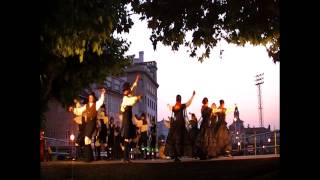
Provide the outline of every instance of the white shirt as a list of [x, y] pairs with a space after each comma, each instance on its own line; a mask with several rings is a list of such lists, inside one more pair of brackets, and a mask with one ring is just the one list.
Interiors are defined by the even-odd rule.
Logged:
[[82, 104], [78, 103], [77, 102], [76, 107], [74, 110], [74, 114], [77, 116], [82, 116], [82, 112], [79, 111], [79, 108], [82, 106], [80, 105]]
[[[86, 105], [83, 105], [83, 106], [76, 108], [74, 108], [73, 113], [77, 115], [81, 114], [80, 115], [86, 110]], [[105, 96], [103, 95], [105, 94], [101, 94], [101, 95], [98, 101], [96, 101], [96, 110], [98, 110], [102, 105], [104, 101]], [[94, 103], [89, 103], [89, 107], [91, 107], [93, 104]]]
[[121, 112], [124, 112], [126, 107], [128, 106], [132, 106], [137, 102], [138, 98], [138, 96], [124, 96], [123, 99], [121, 106]]

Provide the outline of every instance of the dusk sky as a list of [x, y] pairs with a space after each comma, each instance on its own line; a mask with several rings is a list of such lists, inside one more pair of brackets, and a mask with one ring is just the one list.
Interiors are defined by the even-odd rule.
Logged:
[[[138, 51], [144, 51], [144, 61], [156, 61], [158, 69], [158, 82], [159, 86], [158, 91], [158, 121], [171, 115], [171, 113], [166, 105], [169, 104], [173, 105], [177, 94], [181, 94], [183, 103], [187, 101], [191, 96], [194, 89], [196, 92], [193, 102], [187, 110], [189, 112], [194, 112], [199, 119], [202, 98], [207, 96], [210, 106], [214, 101], [217, 105], [220, 99], [224, 99], [226, 107], [232, 107], [237, 103], [240, 113], [240, 119], [244, 121], [245, 128], [249, 123], [251, 127], [259, 127], [258, 104], [258, 89], [255, 83], [255, 75], [264, 73], [264, 84], [262, 84], [262, 94], [264, 127], [266, 127], [270, 124], [272, 129], [279, 129], [280, 125], [279, 98], [279, 65], [279, 61], [275, 64], [268, 56], [265, 47], [248, 45], [242, 47], [221, 42], [221, 49], [225, 50], [224, 51], [221, 59], [219, 56], [220, 44], [211, 51], [210, 58], [206, 59], [203, 63], [197, 61], [197, 58], [191, 58], [186, 50], [182, 45], [178, 52], [171, 51], [171, 47], [167, 47], [159, 43], [155, 52], [150, 40], [151, 29], [147, 29], [147, 22], [138, 20], [137, 16], [133, 16], [134, 25], [129, 34], [121, 35], [132, 43], [127, 55], [135, 54], [138, 58]], [[229, 113], [226, 119], [229, 125], [232, 123], [233, 113]]]

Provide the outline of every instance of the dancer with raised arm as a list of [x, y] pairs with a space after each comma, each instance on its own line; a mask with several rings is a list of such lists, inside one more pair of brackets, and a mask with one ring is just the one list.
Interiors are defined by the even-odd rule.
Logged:
[[131, 147], [131, 142], [135, 136], [136, 134], [136, 128], [134, 124], [133, 123], [133, 119], [132, 110], [133, 106], [137, 103], [137, 101], [141, 99], [141, 96], [134, 96], [133, 93], [134, 89], [137, 87], [139, 79], [140, 79], [140, 75], [137, 75], [136, 79], [132, 86], [131, 87], [129, 82], [124, 83], [123, 88], [123, 98], [120, 111], [121, 111], [122, 115], [122, 129], [121, 133], [124, 139], [124, 162], [126, 163], [130, 162], [129, 158], [129, 154]]
[[165, 154], [166, 156], [170, 156], [175, 162], [179, 162], [180, 161], [179, 157], [184, 156], [191, 156], [192, 154], [192, 149], [191, 144], [185, 124], [185, 114], [184, 112], [186, 108], [190, 106], [194, 97], [195, 93], [195, 91], [194, 90], [192, 96], [186, 103], [182, 104], [181, 101], [181, 96], [179, 95], [176, 96], [176, 102], [174, 106], [172, 106], [168, 105], [169, 109], [173, 112], [174, 117], [173, 115], [174, 120], [171, 127], [171, 124], [170, 127], [168, 137], [166, 141], [165, 150]]
[[97, 115], [97, 111], [103, 104], [106, 90], [103, 88], [101, 91], [101, 95], [98, 101], [95, 100], [95, 96], [94, 93], [89, 94], [88, 99], [88, 103], [80, 107], [74, 107], [76, 108], [70, 107], [69, 110], [71, 111], [75, 114], [80, 114], [85, 113], [86, 124], [84, 128], [84, 143], [85, 145], [84, 150], [85, 160], [88, 162], [93, 161], [93, 151], [91, 145], [91, 139], [93, 134], [96, 127]]

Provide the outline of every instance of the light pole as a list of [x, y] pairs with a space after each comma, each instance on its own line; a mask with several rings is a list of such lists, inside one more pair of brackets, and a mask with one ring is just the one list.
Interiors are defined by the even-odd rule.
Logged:
[[266, 149], [268, 149], [268, 154], [271, 149], [270, 147], [271, 143], [271, 138], [269, 136], [268, 141], [268, 146], [270, 146]]
[[274, 146], [275, 150], [275, 154], [277, 154], [277, 148], [276, 145], [277, 147], [276, 137], [277, 133], [276, 135], [276, 131], [274, 131], [274, 141], [275, 145]]
[[256, 148], [257, 150], [256, 143], [256, 132], [254, 132], [254, 144], [255, 154], [256, 156]]
[[255, 85], [257, 85], [258, 89], [258, 105], [259, 113], [260, 127], [263, 127], [263, 114], [262, 109], [263, 109], [262, 105], [261, 92], [261, 84], [265, 83], [264, 82], [264, 76], [263, 78], [264, 73], [256, 75], [256, 80], [254, 81], [256, 81]]
[[71, 150], [72, 160], [75, 160], [74, 156], [73, 158], [74, 154], [74, 141], [75, 137], [74, 134], [71, 134], [70, 136]]

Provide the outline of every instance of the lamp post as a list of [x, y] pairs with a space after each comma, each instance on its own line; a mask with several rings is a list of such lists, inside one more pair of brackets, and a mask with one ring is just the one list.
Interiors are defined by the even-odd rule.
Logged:
[[44, 161], [45, 157], [44, 159], [45, 153], [45, 143], [44, 132], [42, 129], [40, 132], [40, 160], [41, 162]]
[[262, 104], [261, 91], [261, 84], [265, 83], [264, 82], [264, 74], [265, 73], [259, 74], [255, 76], [256, 78], [255, 82], [256, 81], [255, 85], [258, 87], [258, 105], [259, 113], [260, 127], [263, 127], [263, 114], [262, 110], [263, 110]]
[[71, 148], [71, 152], [72, 160], [75, 160], [74, 156], [73, 158], [74, 152], [74, 145], [75, 135], [73, 134], [71, 134], [70, 137]]
[[[270, 146], [271, 144], [271, 138], [269, 136], [268, 141], [268, 145]], [[269, 147], [268, 150], [268, 154], [271, 148]]]
[[276, 145], [277, 147], [276, 137], [277, 133], [276, 135], [276, 131], [274, 131], [274, 141], [275, 145], [274, 146], [275, 150], [275, 154], [277, 154], [277, 148]]
[[71, 142], [73, 142], [75, 138], [74, 134], [71, 134], [70, 137]]
[[255, 156], [257, 152], [256, 149], [257, 149], [256, 146], [256, 132], [254, 132], [254, 144], [255, 154]]

